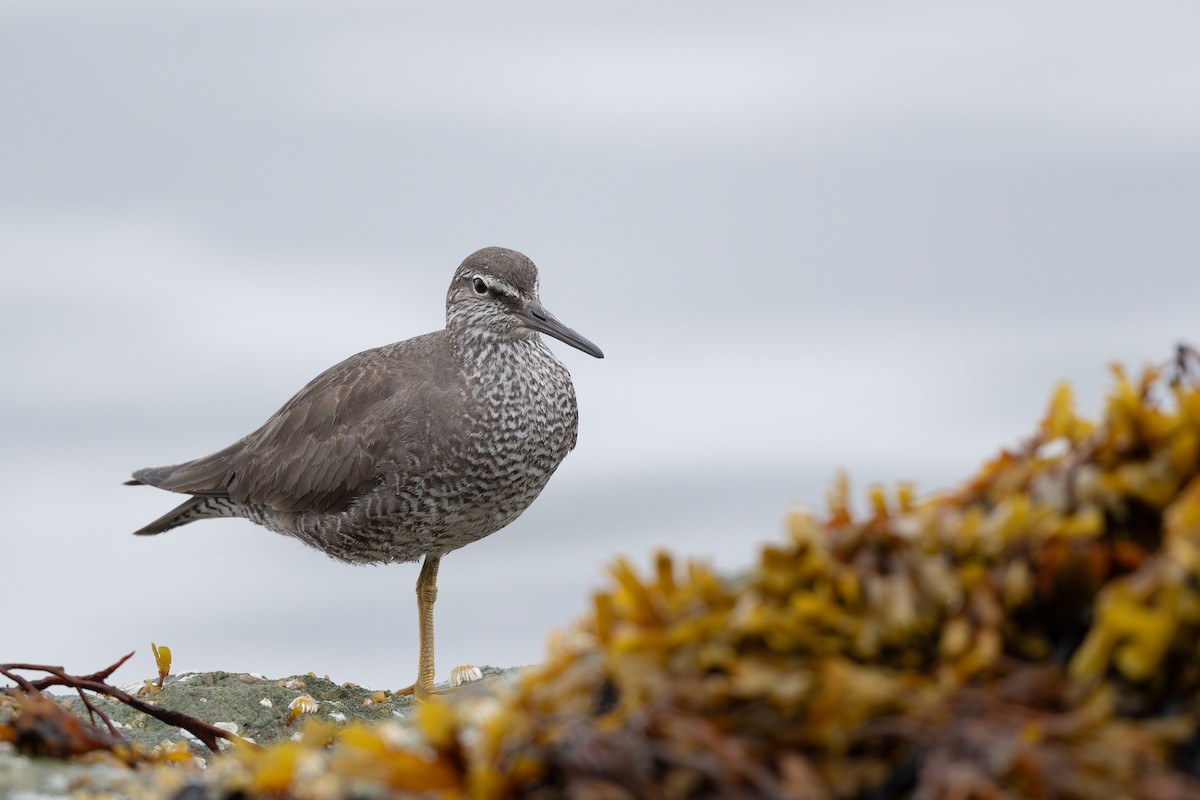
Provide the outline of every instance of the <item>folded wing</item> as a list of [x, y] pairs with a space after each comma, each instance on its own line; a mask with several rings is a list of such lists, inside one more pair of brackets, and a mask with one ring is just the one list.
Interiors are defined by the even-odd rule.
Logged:
[[434, 334], [404, 343], [366, 351], [341, 362], [315, 378], [258, 429], [224, 450], [180, 465], [139, 470], [133, 474], [136, 482], [190, 495], [226, 498], [236, 503], [262, 505], [279, 512], [331, 512], [345, 509], [355, 497], [374, 487], [382, 462], [397, 467], [418, 454], [428, 436], [413, 409], [445, 394], [445, 401], [453, 401], [453, 387], [441, 386], [433, 377], [438, 373], [427, 368], [429, 358], [406, 358], [406, 349], [441, 350]]

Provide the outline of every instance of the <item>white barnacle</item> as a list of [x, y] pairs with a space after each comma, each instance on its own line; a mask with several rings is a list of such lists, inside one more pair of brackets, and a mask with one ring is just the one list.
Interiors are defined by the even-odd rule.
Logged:
[[319, 706], [317, 701], [307, 694], [302, 694], [293, 699], [289, 705], [289, 713], [286, 725], [291, 725], [301, 714], [316, 712]]
[[264, 707], [269, 708], [273, 707], [273, 702], [269, 698], [263, 697], [259, 702], [260, 705]]
[[293, 699], [289, 704], [289, 710], [295, 710], [299, 709], [300, 713], [311, 713], [316, 711], [319, 705], [317, 701], [308, 694], [302, 694]]
[[469, 682], [477, 681], [482, 679], [482, 673], [480, 669], [473, 665], [461, 665], [452, 669], [450, 674], [449, 683], [451, 687], [457, 687]]

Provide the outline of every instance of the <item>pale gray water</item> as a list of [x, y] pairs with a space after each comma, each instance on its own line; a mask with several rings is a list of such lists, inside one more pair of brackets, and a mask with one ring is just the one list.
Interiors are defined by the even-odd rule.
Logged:
[[411, 679], [415, 663], [414, 567], [349, 568], [241, 521], [205, 522], [147, 541], [127, 535], [172, 505], [166, 494], [119, 485], [133, 468], [202, 456], [251, 430], [315, 373], [355, 351], [439, 328], [446, 281], [466, 253], [492, 243], [521, 249], [540, 265], [546, 306], [606, 350], [602, 363], [554, 344], [576, 377], [582, 417], [580, 445], [529, 512], [511, 527], [446, 559], [438, 606], [439, 676], [461, 661], [513, 664], [537, 660], [548, 630], [579, 615], [611, 554], [625, 550], [644, 566], [656, 544], [743, 567], [794, 503], [818, 504], [836, 468], [849, 468], [860, 491], [871, 480], [914, 479], [926, 490], [952, 484], [999, 447], [1028, 434], [1058, 378], [1074, 380], [1085, 409], [1099, 408], [1107, 361], [1165, 359], [1176, 339], [1200, 340], [1197, 213], [1200, 209], [1200, 57], [1192, 41], [1200, 15], [1191, 3], [1011, 3], [989, 10], [939, 2], [857, 9], [799, 4], [609, 4], [275, 3], [11, 2], [0, 5], [0, 496], [5, 504], [0, 560], [6, 615], [0, 658], [52, 662], [88, 672], [133, 647], [140, 654], [126, 676], [152, 673], [149, 640], [172, 645], [180, 668], [327, 672], [336, 679], [392, 687]]

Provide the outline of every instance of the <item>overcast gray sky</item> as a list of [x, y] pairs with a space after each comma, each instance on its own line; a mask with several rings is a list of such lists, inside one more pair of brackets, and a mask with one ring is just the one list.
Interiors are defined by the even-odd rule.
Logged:
[[7, 512], [0, 548], [7, 613], [0, 660], [43, 661], [89, 672], [131, 648], [140, 652], [125, 679], [152, 674], [149, 640], [172, 645], [179, 668], [328, 673], [335, 679], [396, 689], [416, 671], [415, 566], [350, 568], [241, 520], [209, 521], [146, 540], [128, 534], [170, 508], [172, 496], [119, 485], [132, 469], [203, 456], [250, 431], [318, 371], [356, 351], [440, 328], [451, 270], [472, 250], [492, 244], [523, 250], [540, 266], [545, 305], [607, 352], [601, 362], [552, 342], [575, 376], [582, 416], [579, 445], [534, 506], [512, 526], [445, 559], [437, 611], [439, 678], [457, 663], [521, 664], [539, 659], [547, 632], [581, 614], [609, 556], [623, 550], [643, 565], [658, 544], [735, 569], [748, 563], [794, 504], [818, 505], [835, 470], [848, 468], [860, 492], [869, 481], [915, 480], [924, 492], [952, 485], [998, 448], [1027, 435], [1059, 378], [1073, 381], [1087, 410], [1099, 409], [1111, 358], [1137, 365], [1166, 358], [1176, 340], [1199, 341], [1200, 13], [1192, 2], [810, 4], [806, 3], [64, 2], [0, 2], [0, 333], [0, 483]]

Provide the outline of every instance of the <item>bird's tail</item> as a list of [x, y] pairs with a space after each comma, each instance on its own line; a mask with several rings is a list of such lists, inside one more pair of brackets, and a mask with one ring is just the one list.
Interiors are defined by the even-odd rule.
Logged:
[[125, 485], [148, 485], [160, 488], [170, 488], [162, 486], [168, 479], [182, 467], [188, 466], [185, 464], [174, 465], [139, 469], [134, 472], [131, 480], [125, 481]]
[[[189, 499], [163, 516], [134, 532], [134, 535], [154, 535], [200, 519], [219, 517], [233, 517], [239, 515], [233, 503], [226, 498], [196, 496]], [[128, 485], [138, 485], [141, 481], [128, 481]]]

